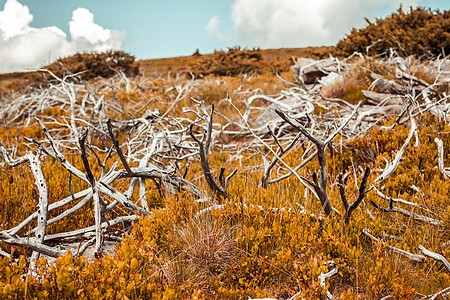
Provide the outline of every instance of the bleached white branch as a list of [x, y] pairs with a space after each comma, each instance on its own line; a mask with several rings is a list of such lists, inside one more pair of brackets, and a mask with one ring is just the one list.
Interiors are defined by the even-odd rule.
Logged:
[[432, 225], [439, 226], [443, 226], [444, 224], [442, 221], [429, 217], [421, 215], [415, 213], [399, 207], [393, 206], [393, 201], [394, 200], [390, 199], [389, 207], [387, 208], [382, 207], [372, 200], [370, 201], [372, 205], [376, 208], [385, 212], [390, 212], [399, 213], [409, 218], [413, 218], [415, 220], [420, 221], [431, 224]]
[[[96, 228], [96, 224], [85, 228], [72, 231], [46, 235], [45, 240], [46, 241], [48, 241], [57, 239], [74, 238], [72, 237], [82, 236], [87, 233], [91, 232], [95, 232]], [[118, 217], [112, 220], [106, 221], [102, 223], [101, 224], [101, 228], [103, 229], [125, 222], [131, 222], [137, 219], [139, 217], [135, 215], [132, 216], [126, 216]]]
[[[413, 254], [407, 251], [392, 246], [382, 241], [381, 242], [381, 243], [389, 249], [396, 253], [397, 253], [411, 260], [418, 262], [425, 262], [427, 258], [423, 256], [418, 254]], [[361, 231], [367, 236], [373, 240], [377, 242], [380, 242], [380, 239], [377, 238], [371, 234], [369, 232], [366, 228]]]
[[94, 210], [95, 226], [95, 253], [97, 256], [101, 256], [103, 251], [102, 250], [103, 244], [102, 223], [101, 224], [102, 218], [102, 209], [100, 201], [100, 196], [97, 189], [95, 185], [94, 184], [93, 191]]
[[445, 297], [450, 295], [450, 287], [448, 287], [434, 294], [426, 296], [420, 299], [423, 300], [434, 300], [438, 298], [440, 296], [442, 296], [443, 299], [447, 299]]
[[446, 168], [444, 165], [444, 149], [442, 140], [436, 137], [435, 140], [434, 140], [437, 145], [438, 155], [438, 168], [439, 170], [443, 175], [445, 179], [450, 179], [450, 168]]
[[284, 166], [293, 174], [297, 177], [297, 178], [305, 187], [309, 189], [316, 198], [319, 199], [317, 194], [312, 187], [307, 184], [296, 171], [295, 171], [285, 162], [280, 157], [274, 150], [257, 135], [255, 133], [247, 121], [246, 122], [243, 116], [237, 107], [232, 103], [230, 98], [229, 102], [232, 107], [237, 111], [240, 116], [244, 121], [245, 124], [255, 138], [269, 150], [280, 162]]
[[[38, 224], [34, 239], [37, 243], [41, 244], [44, 240], [45, 235], [46, 231], [47, 222], [48, 204], [48, 194], [47, 185], [41, 169], [41, 164], [38, 155], [35, 155], [30, 152], [29, 151], [26, 155], [30, 165], [30, 167], [35, 178], [35, 184], [39, 192], [37, 207], [37, 211], [38, 215], [37, 218]], [[34, 269], [35, 264], [39, 257], [39, 252], [33, 251], [30, 262], [30, 269]]]
[[[338, 269], [337, 267], [326, 273], [323, 273], [323, 272], [319, 275], [320, 285], [323, 288], [325, 288], [326, 284], [326, 280], [330, 278], [338, 273]], [[326, 292], [326, 296], [328, 299], [332, 299], [333, 297], [331, 293], [327, 290]]]
[[[53, 247], [48, 246], [37, 242], [32, 239], [26, 238], [14, 237], [5, 232], [0, 232], [0, 240], [11, 245], [20, 246], [52, 257], [63, 256], [65, 255], [65, 251], [58, 250]], [[45, 238], [49, 237], [47, 235]]]
[[[48, 211], [52, 211], [53, 210], [61, 207], [72, 202], [88, 195], [89, 195], [91, 189], [87, 189], [82, 191], [75, 194], [74, 193], [74, 197], [70, 196], [63, 199], [57, 202], [53, 203], [48, 206]], [[31, 222], [38, 217], [38, 212], [36, 211], [15, 227], [4, 231], [11, 235], [15, 235], [21, 230], [24, 228]], [[47, 221], [48, 226], [54, 222], [53, 219], [51, 219]], [[35, 232], [33, 231], [33, 229], [31, 233]]]
[[442, 262], [449, 272], [450, 272], [450, 264], [445, 257], [439, 254], [426, 249], [424, 246], [420, 245], [419, 244], [418, 248], [423, 254], [434, 259]]
[[374, 183], [381, 183], [391, 176], [395, 171], [399, 165], [401, 161], [404, 152], [412, 137], [413, 136], [416, 129], [416, 123], [412, 117], [410, 118], [411, 124], [411, 125], [409, 133], [407, 138], [405, 142], [401, 148], [397, 153], [392, 161], [386, 165], [386, 167], [380, 176], [377, 177], [374, 181]]

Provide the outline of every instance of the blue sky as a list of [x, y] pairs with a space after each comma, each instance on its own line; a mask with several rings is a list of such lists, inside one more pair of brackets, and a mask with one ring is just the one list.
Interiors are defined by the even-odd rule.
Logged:
[[[233, 46], [271, 48], [333, 45], [354, 27], [365, 26], [364, 17], [371, 19], [387, 16], [402, 4], [405, 9], [411, 5], [443, 10], [450, 10], [450, 0], [258, 0], [168, 0], [164, 1], [144, 0], [38, 0], [0, 0], [0, 40], [0, 61], [5, 67], [0, 67], [0, 72], [11, 69], [34, 67], [50, 59], [77, 51], [100, 51], [109, 47], [122, 49], [141, 59], [190, 55], [198, 48], [202, 54]], [[9, 17], [11, 20], [24, 19], [17, 26], [7, 21]], [[3, 7], [9, 2], [9, 8]], [[2, 35], [2, 30], [7, 33]], [[22, 29], [13, 28], [18, 26]]]
[[209, 1], [199, 0], [179, 1], [175, 0], [157, 1], [152, 0], [148, 1], [133, 0], [129, 1], [117, 0], [78, 0], [73, 1], [49, 0], [22, 0], [21, 3], [27, 5], [34, 17], [31, 27], [43, 27], [55, 25], [67, 33], [73, 10], [79, 7], [84, 7], [94, 14], [96, 23], [104, 27], [126, 32], [126, 38], [123, 46], [124, 50], [131, 52], [141, 59], [146, 58], [167, 57], [192, 54], [197, 47], [209, 51], [225, 46], [209, 38], [205, 27], [212, 16], [217, 15], [222, 16], [224, 28], [232, 26], [229, 17], [232, 0]]

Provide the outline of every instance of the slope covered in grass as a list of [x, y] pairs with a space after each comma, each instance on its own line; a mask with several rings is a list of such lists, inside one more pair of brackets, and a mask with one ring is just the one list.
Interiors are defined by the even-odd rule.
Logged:
[[[407, 143], [399, 167], [380, 185], [375, 180], [399, 151], [410, 133], [412, 121], [398, 119], [395, 112], [374, 114], [379, 120], [374, 123], [368, 119], [353, 129], [351, 124], [345, 127], [326, 150], [328, 199], [336, 211], [327, 216], [309, 186], [294, 176], [262, 188], [261, 181], [268, 163], [280, 149], [265, 127], [256, 132], [258, 117], [270, 109], [272, 98], [291, 106], [286, 100], [289, 94], [315, 108], [308, 118], [313, 123], [303, 123], [312, 134], [324, 140], [348, 117], [348, 108], [337, 106], [314, 91], [302, 90], [291, 73], [284, 73], [284, 80], [265, 72], [261, 75], [238, 77], [210, 77], [194, 80], [184, 75], [177, 78], [153, 76], [149, 77], [97, 79], [83, 85], [72, 83], [75, 93], [74, 108], [79, 114], [71, 125], [70, 100], [56, 83], [54, 91], [45, 89], [20, 99], [22, 108], [12, 111], [10, 106], [2, 106], [1, 139], [10, 155], [20, 158], [31, 147], [37, 152], [36, 144], [23, 138], [44, 139], [42, 128], [31, 117], [37, 117], [45, 123], [69, 162], [80, 170], [84, 169], [77, 142], [72, 137], [74, 125], [80, 132], [88, 123], [92, 126], [87, 142], [94, 148], [87, 157], [95, 179], [101, 181], [102, 171], [94, 152], [102, 162], [113, 143], [94, 128], [105, 130], [101, 122], [108, 118], [112, 119], [116, 136], [131, 167], [136, 167], [145, 147], [135, 146], [134, 141], [149, 139], [157, 129], [174, 131], [177, 127], [162, 127], [166, 116], [177, 122], [180, 130], [196, 119], [199, 126], [194, 133], [201, 137], [203, 120], [188, 111], [202, 108], [194, 100], [203, 99], [207, 115], [211, 113], [210, 105], [214, 103], [213, 138], [208, 156], [211, 171], [216, 180], [222, 166], [226, 176], [236, 167], [237, 173], [229, 182], [227, 199], [215, 195], [206, 182], [198, 153], [176, 161], [181, 173], [205, 193], [204, 199], [194, 195], [190, 189], [169, 192], [165, 183], [147, 180], [146, 198], [150, 215], [139, 217], [136, 222], [123, 222], [104, 230], [105, 240], [117, 241], [115, 253], [88, 259], [69, 252], [49, 266], [44, 259], [39, 260], [30, 274], [26, 257], [32, 250], [2, 243], [2, 251], [12, 256], [0, 260], [1, 298], [39, 297], [44, 298], [168, 299], [193, 298], [242, 299], [248, 297], [268, 297], [287, 299], [296, 294], [301, 298], [314, 299], [326, 297], [327, 291], [341, 299], [379, 299], [388, 295], [401, 299], [415, 299], [444, 290], [450, 284], [450, 273], [443, 264], [432, 259], [413, 259], [389, 247], [420, 256], [419, 245], [450, 258], [450, 217], [448, 192], [450, 181], [438, 168], [438, 151], [435, 138], [442, 140], [444, 165], [448, 165], [449, 134], [448, 117], [433, 115], [421, 96], [414, 98], [412, 104], [404, 103], [417, 124], [414, 137]], [[3, 200], [1, 230], [7, 230], [19, 224], [24, 217], [36, 210], [36, 190], [32, 173], [27, 165], [12, 167], [2, 163], [0, 193]], [[76, 177], [71, 179], [64, 167], [44, 151], [40, 157], [51, 204], [71, 195], [68, 182], [75, 194], [90, 186]], [[387, 197], [406, 200], [401, 203], [383, 199], [371, 188], [346, 224], [344, 217], [344, 208], [337, 178], [340, 173], [350, 173], [344, 190], [350, 203], [356, 200], [365, 167], [373, 169], [367, 180], [369, 189], [372, 184]], [[47, 227], [47, 235], [95, 225], [93, 201], [73, 215]], [[352, 64], [345, 75], [347, 81], [358, 82], [358, 88], [368, 88], [370, 77], [359, 77], [368, 70], [381, 73], [376, 63], [386, 64], [383, 77], [396, 70], [387, 63], [368, 59]], [[314, 152], [315, 145], [301, 136], [301, 141], [283, 156], [283, 163], [293, 168]], [[285, 148], [298, 134], [296, 129], [284, 125], [282, 130], [271, 128]], [[311, 181], [313, 172], [321, 169], [316, 157], [297, 172], [303, 178]], [[103, 215], [104, 221], [125, 215], [141, 215], [117, 206]], [[447, 106], [449, 97], [442, 93], [442, 85], [435, 84], [429, 98]], [[159, 117], [152, 120], [138, 138], [140, 120], [153, 111]], [[124, 177], [111, 184], [120, 193], [127, 191], [130, 180]], [[162, 153], [153, 159], [167, 167], [174, 166], [171, 155]], [[273, 179], [290, 172], [279, 161], [269, 178]], [[251, 97], [256, 94], [265, 95], [254, 99], [247, 124], [242, 119]], [[115, 160], [123, 168], [114, 149], [104, 168], [110, 171]], [[409, 216], [376, 208], [371, 201], [384, 208], [395, 207], [407, 211]], [[94, 236], [86, 235], [71, 239], [81, 247]], [[336, 268], [337, 273], [322, 285], [320, 276]], [[31, 223], [17, 233], [25, 236], [36, 224]], [[71, 205], [50, 212], [49, 219], [68, 209]], [[139, 193], [135, 192], [130, 201], [140, 204]], [[184, 137], [195, 149], [197, 145], [187, 133]], [[93, 106], [104, 98], [101, 112]], [[107, 204], [115, 201], [104, 194], [102, 198]], [[355, 106], [358, 99], [342, 97]], [[65, 243], [61, 238], [47, 244]], [[47, 107], [40, 104], [40, 99], [46, 99]], [[422, 70], [418, 63], [413, 69]], [[252, 135], [247, 125], [255, 130]]]

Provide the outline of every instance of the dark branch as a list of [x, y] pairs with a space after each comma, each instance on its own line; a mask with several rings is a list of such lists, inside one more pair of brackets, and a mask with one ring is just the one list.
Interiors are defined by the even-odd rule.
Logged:
[[198, 145], [201, 165], [204, 175], [208, 185], [215, 194], [221, 197], [225, 198], [230, 199], [230, 198], [227, 192], [228, 183], [231, 178], [236, 172], [234, 171], [227, 177], [225, 181], [223, 179], [225, 168], [221, 169], [218, 180], [219, 184], [218, 185], [214, 177], [211, 172], [207, 154], [210, 146], [212, 131], [212, 125], [214, 109], [214, 105], [212, 108], [211, 113], [208, 119], [209, 121], [205, 135], [205, 144], [195, 136], [193, 132], [193, 128], [194, 124], [189, 125], [189, 134]]
[[371, 189], [367, 190], [366, 191], [368, 178], [371, 172], [370, 167], [366, 167], [359, 189], [359, 194], [356, 200], [351, 204], [349, 204], [345, 193], [346, 182], [348, 177], [349, 173], [344, 175], [340, 173], [337, 178], [340, 195], [345, 209], [344, 219], [346, 224], [349, 222], [352, 212], [357, 208], [364, 198], [365, 196]]
[[366, 191], [368, 178], [371, 172], [371, 170], [369, 166], [367, 166], [364, 173], [362, 180], [360, 185], [358, 198], [349, 206], [347, 211], [345, 215], [346, 223], [348, 223], [350, 217], [352, 212], [357, 208], [360, 203], [361, 203], [368, 191]]
[[111, 119], [108, 119], [107, 124], [107, 125], [109, 136], [123, 165], [124, 168], [130, 175], [133, 174], [133, 173], [127, 162], [125, 157], [121, 149], [118, 141], [114, 135], [112, 130]]
[[86, 172], [87, 178], [89, 181], [92, 187], [94, 187], [95, 183], [95, 179], [90, 167], [89, 162], [87, 157], [85, 141], [86, 141], [87, 135], [89, 130], [87, 129], [86, 128], [79, 138], [79, 144], [81, 152], [81, 158]]

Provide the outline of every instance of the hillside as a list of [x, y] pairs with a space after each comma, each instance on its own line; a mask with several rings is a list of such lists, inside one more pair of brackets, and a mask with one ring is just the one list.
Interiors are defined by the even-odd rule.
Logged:
[[[260, 50], [263, 59], [269, 61], [269, 71], [271, 66], [276, 65], [283, 65], [283, 71], [289, 71], [289, 68], [292, 64], [292, 58], [302, 57], [323, 58], [329, 55], [331, 48], [329, 47], [310, 47], [306, 48], [292, 48], [268, 49]], [[160, 73], [169, 71], [174, 74], [188, 70], [188, 66], [190, 65], [200, 58], [208, 58], [213, 56], [214, 54], [194, 54], [190, 56], [156, 59], [144, 60], [138, 61], [141, 73], [146, 74], [150, 74], [156, 72]]]
[[[288, 71], [292, 63], [292, 58], [301, 57], [322, 58], [328, 56], [331, 50], [327, 47], [311, 47], [307, 48], [273, 49], [259, 50], [265, 63], [264, 67], [266, 71], [271, 72], [273, 66], [277, 66], [282, 71]], [[215, 54], [205, 54], [197, 56], [196, 55], [157, 59], [141, 60], [136, 62], [139, 68], [139, 73], [149, 75], [156, 73], [165, 75], [169, 72], [174, 75], [178, 73], [184, 73], [189, 72], [189, 66], [200, 58], [207, 59]], [[17, 91], [44, 84], [43, 76], [42, 72], [31, 71], [29, 72], [21, 72], [0, 74], [0, 95], [13, 91]], [[55, 69], [55, 64], [51, 65], [45, 66], [41, 69]], [[63, 62], [70, 67], [71, 62]]]

